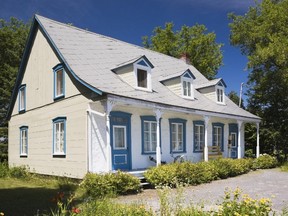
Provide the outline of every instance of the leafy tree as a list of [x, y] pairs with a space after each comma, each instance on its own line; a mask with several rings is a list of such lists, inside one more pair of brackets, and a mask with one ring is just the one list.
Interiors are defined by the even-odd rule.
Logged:
[[173, 30], [174, 26], [175, 25], [171, 22], [165, 24], [165, 28], [160, 27], [156, 27], [153, 31], [153, 35], [151, 37], [145, 36], [142, 38], [144, 47], [153, 50], [178, 58], [182, 56], [182, 55], [186, 55], [193, 66], [194, 66], [205, 76], [209, 79], [213, 79], [217, 73], [218, 69], [222, 64], [222, 57], [223, 59], [221, 48], [224, 45], [216, 43], [216, 37], [215, 33], [207, 33], [207, 28], [203, 25], [197, 24], [191, 27], [185, 25], [178, 31]]
[[0, 158], [3, 152], [7, 151], [7, 123], [5, 120], [6, 115], [14, 85], [16, 76], [22, 55], [24, 50], [25, 44], [30, 26], [30, 24], [26, 24], [21, 21], [17, 19], [12, 17], [9, 22], [2, 19], [0, 19], [0, 75]]
[[[239, 97], [235, 91], [231, 91], [228, 95], [229, 99], [235, 103], [235, 104], [239, 106], [239, 102], [240, 98]], [[240, 107], [244, 109], [244, 107], [245, 109], [244, 104], [242, 99], [241, 102]]]
[[247, 13], [241, 17], [234, 14], [228, 15], [232, 21], [230, 24], [231, 32], [230, 40], [232, 45], [239, 47], [242, 53], [248, 57], [248, 68], [250, 71], [248, 81], [249, 88], [248, 93], [248, 109], [262, 118], [262, 122], [260, 130], [261, 149], [268, 153], [275, 153], [284, 155], [287, 160], [288, 152], [288, 62], [288, 30], [287, 26], [288, 20], [288, 0], [263, 0], [254, 7], [251, 7]]

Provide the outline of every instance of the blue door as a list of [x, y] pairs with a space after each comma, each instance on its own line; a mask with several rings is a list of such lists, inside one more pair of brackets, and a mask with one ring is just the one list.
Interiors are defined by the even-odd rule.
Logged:
[[237, 139], [237, 133], [233, 132], [230, 133], [231, 141], [231, 158], [237, 158], [238, 156], [238, 149], [237, 142], [238, 144]]
[[122, 112], [114, 111], [110, 113], [110, 127], [112, 156], [112, 169], [115, 170], [131, 170], [131, 114]]
[[230, 157], [233, 158], [237, 158], [238, 156], [238, 125], [236, 124], [229, 124], [229, 138], [230, 150], [229, 148], [230, 152]]

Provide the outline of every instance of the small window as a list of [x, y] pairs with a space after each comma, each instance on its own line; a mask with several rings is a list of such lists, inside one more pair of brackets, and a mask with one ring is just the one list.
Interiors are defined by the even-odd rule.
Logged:
[[178, 119], [171, 119], [169, 120], [170, 124], [170, 141], [171, 153], [184, 152], [186, 151], [186, 120]]
[[53, 120], [53, 154], [56, 155], [65, 155], [66, 151], [66, 117], [60, 117]]
[[123, 149], [127, 149], [126, 134], [126, 126], [113, 126], [114, 142], [113, 141], [114, 145], [114, 149], [117, 150]]
[[213, 128], [213, 146], [219, 146], [223, 152], [223, 130], [224, 124], [220, 123], [214, 123], [212, 124]]
[[21, 85], [20, 89], [19, 90], [19, 112], [25, 112], [26, 108], [26, 85]]
[[27, 156], [28, 154], [28, 128], [27, 126], [23, 126], [21, 127], [20, 128], [20, 156]]
[[194, 99], [193, 84], [193, 80], [191, 76], [187, 71], [184, 75], [183, 74], [181, 78], [182, 86], [182, 97], [189, 99]]
[[205, 141], [205, 129], [204, 122], [202, 121], [194, 121], [194, 152], [203, 152]]
[[65, 72], [62, 66], [63, 65], [59, 65], [54, 68], [54, 100], [56, 99], [63, 98], [65, 95]]
[[152, 91], [151, 76], [151, 68], [153, 68], [153, 65], [149, 64], [144, 58], [141, 58], [133, 64], [135, 76], [135, 87], [138, 89], [150, 91]]
[[225, 104], [224, 89], [224, 88], [220, 86], [216, 86], [216, 99], [217, 103]]
[[143, 88], [147, 88], [147, 72], [146, 70], [138, 69], [137, 70], [137, 79], [138, 83], [137, 81], [137, 86]]
[[190, 97], [191, 97], [191, 82], [187, 81], [183, 81], [183, 96]]

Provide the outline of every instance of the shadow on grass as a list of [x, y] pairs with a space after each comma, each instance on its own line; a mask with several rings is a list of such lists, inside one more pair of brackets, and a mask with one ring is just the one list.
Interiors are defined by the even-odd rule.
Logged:
[[59, 189], [55, 189], [41, 188], [42, 187], [36, 188], [29, 188], [21, 188], [0, 189], [0, 212], [2, 212], [8, 216], [12, 215], [19, 216], [31, 216], [39, 214], [40, 215], [44, 214], [49, 214], [56, 206], [56, 204], [52, 202], [52, 198], [56, 195]]

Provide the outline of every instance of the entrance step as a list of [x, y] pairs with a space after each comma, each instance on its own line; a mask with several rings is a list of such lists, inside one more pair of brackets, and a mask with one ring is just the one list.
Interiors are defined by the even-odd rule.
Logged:
[[129, 173], [133, 175], [139, 179], [140, 181], [140, 185], [143, 189], [151, 187], [150, 183], [146, 181], [145, 176], [144, 178], [144, 174], [145, 170], [136, 170], [134, 171], [129, 171]]

